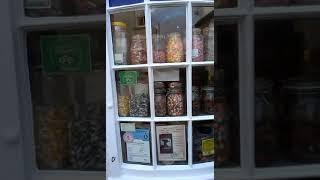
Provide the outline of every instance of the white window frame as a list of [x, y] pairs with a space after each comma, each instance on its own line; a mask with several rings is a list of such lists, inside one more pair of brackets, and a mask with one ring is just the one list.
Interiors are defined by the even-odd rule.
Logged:
[[[135, 180], [140, 180], [153, 178], [166, 180], [173, 179], [181, 179], [186, 180], [197, 179], [206, 180], [213, 179], [214, 175], [214, 163], [212, 162], [197, 164], [192, 164], [192, 122], [199, 121], [213, 120], [215, 115], [199, 116], [192, 116], [192, 110], [191, 103], [192, 95], [191, 91], [192, 87], [192, 67], [214, 65], [214, 62], [192, 62], [191, 50], [192, 30], [192, 5], [204, 5], [213, 6], [213, 1], [192, 0], [172, 1], [149, 1], [147, 0], [142, 3], [131, 5], [127, 5], [116, 7], [107, 7], [106, 23], [107, 41], [107, 61], [106, 66], [107, 72], [106, 76], [107, 88], [107, 117], [109, 118], [107, 122], [107, 162], [109, 179], [124, 179], [129, 178]], [[180, 63], [160, 64], [153, 64], [152, 47], [151, 20], [151, 13], [150, 9], [155, 6], [164, 8], [173, 5], [186, 8], [186, 62]], [[146, 26], [147, 55], [148, 63], [140, 65], [114, 65], [110, 16], [111, 14], [128, 11], [136, 10], [137, 9], [144, 9]], [[149, 79], [149, 91], [150, 97], [151, 117], [146, 118], [126, 117], [118, 117], [117, 103], [116, 99], [117, 95], [115, 84], [115, 71], [119, 70], [138, 69], [143, 68], [148, 69]], [[187, 115], [180, 117], [155, 117], [154, 104], [153, 69], [160, 68], [186, 68], [186, 78], [187, 106]], [[187, 122], [188, 127], [187, 132], [188, 150], [188, 165], [157, 165], [155, 122], [180, 122]], [[151, 130], [152, 141], [151, 141], [153, 165], [150, 166], [146, 165], [128, 164], [122, 162], [122, 156], [121, 143], [119, 128], [119, 122], [150, 122]]]

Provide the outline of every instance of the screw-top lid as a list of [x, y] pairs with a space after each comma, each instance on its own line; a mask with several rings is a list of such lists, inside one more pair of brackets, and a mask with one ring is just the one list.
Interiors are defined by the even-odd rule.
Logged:
[[113, 27], [114, 26], [118, 26], [126, 28], [127, 26], [127, 24], [123, 22], [119, 21], [115, 22], [112, 22]]

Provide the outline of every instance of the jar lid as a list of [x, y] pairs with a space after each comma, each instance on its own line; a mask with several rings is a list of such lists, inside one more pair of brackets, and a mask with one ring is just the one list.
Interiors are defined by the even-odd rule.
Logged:
[[214, 87], [210, 86], [206, 86], [202, 88], [202, 90], [207, 91], [214, 91]]
[[157, 89], [165, 88], [165, 83], [163, 82], [155, 82], [154, 84], [154, 88]]
[[140, 34], [136, 34], [132, 36], [133, 41], [134, 40], [137, 40], [144, 39], [142, 40], [146, 39], [145, 35]]
[[193, 28], [192, 32], [194, 33], [192, 34], [201, 34], [201, 29], [199, 28]]
[[118, 26], [126, 28], [127, 26], [127, 24], [123, 22], [119, 21], [115, 22], [112, 22], [113, 27], [114, 26]]
[[182, 83], [180, 82], [170, 82], [168, 86], [168, 87], [172, 89], [175, 88], [182, 88]]
[[181, 37], [181, 34], [178, 32], [171, 32], [173, 33], [169, 33], [168, 36], [176, 36]]

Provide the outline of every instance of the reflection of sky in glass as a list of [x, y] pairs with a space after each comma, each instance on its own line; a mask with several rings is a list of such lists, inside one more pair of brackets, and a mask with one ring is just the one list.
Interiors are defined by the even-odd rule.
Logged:
[[152, 27], [162, 34], [166, 34], [171, 32], [175, 32], [177, 31], [182, 33], [185, 34], [186, 18], [186, 8], [184, 7], [168, 7], [166, 8], [155, 8], [151, 10], [152, 16]]

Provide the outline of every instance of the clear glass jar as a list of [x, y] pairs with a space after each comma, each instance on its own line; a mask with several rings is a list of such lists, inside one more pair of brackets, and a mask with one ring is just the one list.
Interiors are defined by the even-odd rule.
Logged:
[[113, 37], [114, 56], [114, 64], [119, 65], [124, 65], [128, 64], [127, 59], [128, 48], [127, 41], [127, 34], [126, 30], [127, 26], [125, 23], [121, 22], [113, 22], [112, 25], [113, 29], [112, 27], [114, 38]]
[[154, 86], [155, 88], [154, 92], [155, 92], [155, 111], [155, 115], [159, 117], [164, 116], [166, 116], [167, 112], [166, 92], [166, 88], [164, 83], [162, 82], [155, 82]]
[[129, 116], [129, 110], [130, 100], [129, 87], [123, 85], [119, 85], [118, 96], [118, 113], [120, 117], [125, 117]]
[[172, 82], [168, 85], [167, 104], [167, 112], [169, 116], [180, 116], [184, 115], [185, 111], [184, 107], [185, 99], [185, 98], [182, 87], [182, 83], [180, 82]]
[[302, 79], [291, 79], [285, 87], [286, 91], [286, 105], [287, 109], [286, 113], [286, 117], [288, 117], [288, 122], [291, 122], [291, 134], [290, 141], [292, 154], [291, 155], [295, 161], [306, 162], [320, 162], [320, 135], [319, 131], [320, 123], [319, 119], [320, 115], [320, 85], [319, 81], [315, 81], [301, 78]]
[[183, 62], [184, 60], [184, 47], [182, 38], [180, 33], [176, 32], [172, 33], [171, 32], [168, 36], [166, 49], [167, 53], [167, 59], [168, 63], [172, 63]]
[[198, 115], [201, 113], [201, 100], [200, 91], [199, 87], [195, 86], [193, 86], [192, 89], [192, 114], [193, 116]]
[[132, 37], [131, 47], [130, 50], [131, 64], [146, 64], [147, 62], [146, 44], [146, 39], [144, 35], [140, 34], [137, 34]]
[[202, 88], [203, 94], [203, 112], [207, 114], [214, 114], [214, 88], [209, 86]]
[[131, 94], [130, 103], [130, 107], [129, 109], [131, 118], [132, 117], [148, 117], [150, 114], [149, 99], [148, 84], [148, 80], [147, 75], [143, 74], [139, 75], [141, 76], [139, 81], [134, 87], [132, 96]]
[[214, 23], [215, 22], [211, 21], [208, 27], [203, 30], [204, 38], [204, 61], [214, 61]]
[[159, 34], [155, 34], [154, 36], [153, 34], [153, 62], [156, 63], [165, 63], [167, 62], [166, 57], [165, 44], [165, 40], [164, 36]]
[[204, 60], [204, 56], [203, 54], [204, 48], [203, 37], [200, 28], [195, 28], [193, 29], [192, 42], [192, 61], [195, 62], [200, 62]]

